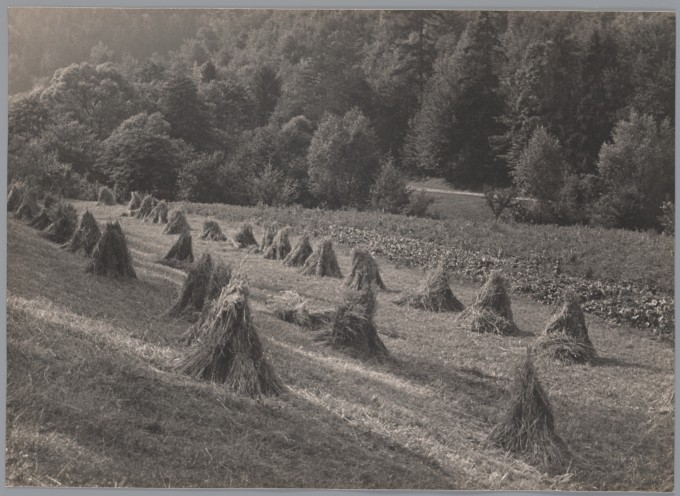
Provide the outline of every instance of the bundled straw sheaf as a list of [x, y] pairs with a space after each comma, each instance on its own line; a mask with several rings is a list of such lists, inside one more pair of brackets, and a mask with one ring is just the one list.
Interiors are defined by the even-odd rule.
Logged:
[[339, 278], [343, 278], [330, 238], [325, 238], [316, 249], [307, 259], [301, 271], [305, 275], [311, 275], [332, 277]]
[[164, 223], [168, 223], [168, 206], [165, 200], [162, 200], [156, 204], [144, 220], [157, 224]]
[[499, 271], [493, 271], [478, 294], [475, 303], [463, 311], [460, 316], [461, 321], [470, 331], [484, 333], [493, 333], [503, 335], [516, 335], [519, 331], [513, 320], [510, 298], [506, 280]]
[[226, 241], [226, 237], [223, 233], [219, 225], [216, 221], [212, 220], [206, 220], [203, 224], [203, 231], [201, 235], [200, 234], [200, 239], [206, 240], [217, 241]]
[[291, 291], [285, 291], [275, 299], [273, 311], [273, 315], [280, 320], [294, 324], [305, 328], [316, 329], [330, 323], [335, 313], [333, 310], [309, 311], [308, 306], [309, 300], [303, 300], [298, 293]]
[[283, 262], [284, 266], [295, 267], [302, 267], [313, 251], [312, 247], [309, 241], [309, 238], [307, 234], [303, 234], [300, 238], [295, 246], [292, 250], [286, 257]]
[[52, 220], [51, 224], [38, 233], [40, 236], [53, 242], [62, 244], [70, 240], [76, 230], [78, 223], [78, 217], [76, 209], [72, 204], [61, 202], [51, 209], [50, 216]]
[[291, 246], [289, 238], [290, 228], [284, 227], [275, 234], [272, 241], [264, 253], [264, 259], [280, 260], [284, 260], [291, 251]]
[[177, 268], [181, 268], [194, 261], [194, 257], [192, 245], [192, 238], [190, 232], [187, 231], [182, 234], [169, 250], [164, 259], [158, 262], [162, 264]]
[[195, 320], [203, 309], [206, 302], [218, 295], [223, 286], [229, 283], [231, 276], [231, 268], [220, 263], [216, 267], [209, 253], [204, 253], [199, 260], [188, 268], [188, 273], [177, 301], [169, 311], [169, 315], [175, 317], [184, 317], [190, 320]]
[[134, 214], [138, 219], [143, 220], [149, 215], [157, 203], [157, 201], [151, 194], [147, 194], [141, 202], [139, 207]]
[[48, 209], [54, 206], [58, 203], [58, 198], [56, 197], [52, 194], [48, 192], [44, 195], [43, 200], [43, 207], [44, 209]]
[[136, 274], [132, 264], [132, 259], [128, 249], [126, 239], [120, 224], [116, 221], [107, 223], [103, 232], [92, 253], [92, 257], [85, 271], [96, 275], [125, 279], [132, 278], [136, 278]]
[[258, 251], [265, 254], [267, 250], [272, 244], [277, 231], [276, 230], [276, 226], [272, 224], [266, 227], [264, 233], [260, 242]]
[[566, 445], [555, 431], [553, 412], [548, 398], [539, 381], [528, 352], [526, 357], [518, 368], [510, 394], [509, 404], [499, 423], [495, 426], [489, 436], [490, 442], [508, 451], [519, 454], [530, 463], [553, 473], [559, 472], [566, 467], [570, 459], [570, 455]]
[[179, 209], [174, 209], [170, 214], [168, 222], [163, 232], [166, 234], [182, 234], [185, 232], [190, 230], [189, 224], [183, 211]]
[[22, 183], [17, 182], [12, 185], [8, 194], [7, 209], [7, 213], [13, 213], [18, 209], [22, 202], [24, 194], [26, 190], [26, 185]]
[[588, 335], [588, 331], [585, 320], [585, 316], [580, 303], [580, 299], [574, 291], [567, 291], [564, 296], [564, 302], [562, 307], [550, 320], [542, 336], [538, 339], [537, 346], [539, 353], [559, 360], [565, 363], [594, 363], [597, 358], [597, 354]]
[[43, 207], [40, 211], [28, 224], [29, 226], [38, 230], [43, 230], [53, 222], [53, 209]]
[[93, 215], [88, 211], [86, 210], [81, 219], [78, 228], [73, 235], [70, 241], [62, 246], [62, 248], [70, 252], [78, 252], [82, 250], [86, 255], [91, 255], [101, 236], [101, 233], [97, 222]]
[[416, 291], [412, 293], [407, 293], [394, 303], [401, 306], [409, 306], [415, 308], [433, 312], [460, 312], [465, 309], [464, 305], [458, 300], [451, 290], [447, 273], [444, 264], [440, 262], [434, 270], [429, 272]]
[[141, 204], [142, 199], [139, 193], [133, 190], [125, 212], [124, 211], [123, 216], [135, 216]]
[[30, 188], [26, 188], [23, 193], [21, 201], [15, 212], [15, 216], [17, 219], [32, 220], [39, 212], [39, 208], [35, 191]]
[[243, 223], [234, 237], [233, 242], [234, 246], [238, 248], [246, 248], [252, 246], [256, 246], [257, 242], [253, 234], [252, 225], [248, 223]]
[[348, 289], [343, 303], [336, 309], [332, 322], [330, 332], [320, 338], [333, 346], [364, 358], [382, 359], [388, 355], [388, 350], [378, 335], [374, 320], [374, 316], [377, 305], [376, 296], [370, 284], [358, 291]]
[[361, 249], [354, 249], [352, 252], [352, 264], [351, 271], [347, 280], [347, 285], [356, 290], [362, 289], [366, 284], [373, 284], [384, 291], [386, 288], [380, 276], [378, 264], [368, 251]]
[[99, 189], [97, 205], [109, 206], [116, 205], [115, 197], [112, 191], [108, 187], [104, 186]]
[[247, 283], [240, 278], [231, 282], [229, 286], [223, 289], [218, 299], [214, 301], [183, 361], [176, 367], [182, 372], [196, 378], [224, 384], [238, 394], [253, 397], [277, 395], [284, 391], [284, 386], [265, 357], [263, 348], [254, 326], [248, 301], [249, 291]]

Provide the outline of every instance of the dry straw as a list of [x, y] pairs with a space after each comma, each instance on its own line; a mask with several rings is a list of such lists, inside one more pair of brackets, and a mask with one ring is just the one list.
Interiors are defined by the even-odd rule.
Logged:
[[210, 254], [204, 253], [198, 261], [189, 267], [187, 277], [182, 288], [178, 299], [169, 312], [169, 316], [178, 317], [182, 316], [190, 320], [196, 320], [206, 303], [217, 296], [223, 287], [227, 285], [231, 278], [231, 268], [221, 263], [215, 265]]
[[39, 209], [35, 191], [30, 188], [26, 188], [23, 193], [21, 201], [15, 212], [15, 216], [17, 219], [32, 220], [39, 213]]
[[333, 248], [332, 242], [329, 238], [325, 238], [316, 249], [307, 259], [301, 271], [305, 275], [311, 275], [341, 278], [343, 277]]
[[238, 394], [253, 397], [277, 395], [284, 391], [284, 386], [265, 357], [263, 348], [253, 324], [248, 300], [249, 290], [247, 283], [241, 279], [236, 279], [227, 287], [223, 289], [219, 297], [210, 307], [209, 313], [203, 321], [195, 339], [183, 360], [178, 366], [179, 370], [193, 377], [224, 384]]
[[212, 220], [206, 220], [203, 224], [203, 231], [201, 235], [200, 234], [200, 239], [206, 240], [217, 241], [226, 241], [226, 237], [221, 230], [220, 226], [216, 221]]
[[162, 200], [157, 203], [144, 220], [149, 221], [156, 224], [164, 223], [168, 223], [168, 206], [166, 200]]
[[14, 183], [11, 187], [8, 196], [7, 207], [7, 211], [11, 213], [15, 212], [19, 207], [21, 205], [26, 187], [23, 183]]
[[142, 199], [139, 193], [135, 191], [133, 191], [127, 207], [126, 213], [131, 216], [134, 216], [141, 205]]
[[40, 230], [44, 229], [48, 226], [53, 222], [53, 218], [49, 208], [44, 207], [40, 211], [40, 213], [31, 220], [28, 224], [31, 227]]
[[132, 264], [132, 260], [122, 228], [118, 222], [108, 222], [103, 232], [92, 253], [92, 257], [85, 271], [97, 275], [123, 279], [136, 278], [136, 274]]
[[539, 381], [528, 351], [527, 356], [517, 368], [515, 379], [510, 392], [510, 399], [509, 404], [499, 423], [495, 426], [489, 436], [490, 442], [507, 450], [522, 455], [530, 463], [553, 473], [559, 472], [565, 468], [570, 459], [570, 455], [566, 445], [555, 431], [553, 412], [548, 398]]
[[141, 202], [139, 207], [136, 211], [134, 215], [139, 219], [144, 219], [148, 216], [155, 206], [157, 201], [151, 194], [147, 194]]
[[78, 223], [78, 215], [76, 209], [70, 204], [59, 202], [52, 210], [50, 214], [52, 221], [44, 230], [40, 231], [39, 235], [44, 238], [56, 243], [62, 244], [70, 240], [76, 230]]
[[298, 293], [291, 291], [286, 291], [275, 298], [273, 314], [276, 318], [305, 328], [314, 329], [327, 325], [331, 322], [335, 313], [333, 310], [309, 311], [308, 306], [309, 300], [303, 300]]
[[313, 251], [312, 247], [309, 241], [309, 238], [307, 234], [302, 235], [295, 246], [292, 250], [286, 257], [283, 262], [284, 266], [295, 267], [302, 267]]
[[70, 241], [62, 246], [62, 248], [70, 252], [78, 252], [82, 250], [86, 255], [91, 255], [95, 247], [101, 236], [100, 230], [96, 220], [92, 214], [87, 209], [81, 218], [79, 226], [73, 235]]
[[257, 242], [253, 234], [252, 225], [248, 223], [243, 223], [234, 237], [233, 242], [234, 246], [238, 248], [246, 248], [250, 246], [256, 246]]
[[97, 205], [109, 206], [116, 205], [115, 197], [112, 191], [108, 187], [104, 186], [99, 189]]
[[597, 354], [589, 338], [584, 313], [581, 306], [579, 297], [574, 291], [568, 290], [564, 294], [562, 307], [550, 320], [542, 336], [538, 339], [537, 346], [539, 353], [559, 360], [565, 363], [594, 363], [597, 359]]
[[395, 302], [396, 305], [407, 306], [433, 312], [459, 312], [463, 311], [465, 307], [456, 297], [451, 290], [447, 273], [444, 265], [441, 261], [434, 270], [429, 272], [416, 291], [412, 293], [407, 293]]
[[163, 232], [166, 234], [182, 234], [185, 232], [190, 230], [189, 224], [183, 211], [179, 209], [174, 209], [170, 214], [168, 222]]
[[264, 259], [280, 260], [284, 260], [291, 251], [291, 246], [289, 238], [290, 228], [284, 227], [275, 234], [272, 241], [264, 253]]
[[364, 358], [381, 359], [388, 355], [388, 350], [378, 335], [374, 321], [374, 317], [377, 304], [376, 297], [371, 285], [367, 285], [360, 291], [348, 289], [343, 303], [338, 307], [333, 318], [330, 332], [320, 338], [334, 347], [345, 350]]
[[513, 320], [510, 298], [506, 280], [499, 271], [493, 271], [480, 291], [473, 305], [464, 310], [460, 315], [460, 319], [467, 328], [473, 332], [492, 333], [503, 335], [516, 335], [519, 331]]
[[259, 251], [262, 253], [266, 253], [267, 249], [270, 247], [273, 242], [274, 238], [276, 234], [276, 228], [273, 224], [266, 227], [263, 235], [259, 245]]
[[177, 268], [181, 268], [194, 261], [194, 256], [192, 246], [192, 238], [190, 232], [184, 232], [178, 239], [169, 250], [164, 259], [159, 262], [162, 264]]
[[352, 252], [352, 262], [351, 271], [348, 277], [346, 284], [356, 290], [362, 289], [366, 285], [373, 284], [384, 291], [386, 288], [380, 276], [378, 264], [368, 251], [361, 249], [354, 249]]

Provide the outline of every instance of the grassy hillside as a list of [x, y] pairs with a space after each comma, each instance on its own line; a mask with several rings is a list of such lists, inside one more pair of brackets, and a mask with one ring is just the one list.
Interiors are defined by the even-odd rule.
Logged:
[[[277, 292], [294, 289], [318, 308], [334, 307], [342, 300], [343, 281], [303, 276], [275, 261], [269, 261], [222, 243], [197, 240], [204, 217], [189, 214], [197, 257], [206, 250], [243, 269], [251, 281], [253, 317], [268, 357], [289, 390], [280, 398], [259, 400], [236, 397], [221, 387], [173, 373], [172, 365], [185, 349], [176, 340], [190, 324], [165, 316], [185, 276], [182, 272], [153, 262], [165, 254], [177, 237], [162, 234], [162, 227], [122, 218], [139, 280], [121, 283], [84, 274], [85, 258], [63, 252], [22, 223], [8, 220], [8, 344], [7, 481], [9, 485], [220, 487], [326, 487], [479, 489], [668, 490], [673, 475], [673, 414], [662, 403], [673, 386], [673, 349], [625, 327], [612, 328], [598, 318], [588, 317], [591, 338], [603, 360], [598, 366], [565, 366], [537, 358], [538, 374], [553, 403], [557, 430], [576, 457], [568, 473], [552, 477], [484, 442], [503, 410], [514, 366], [543, 328], [552, 309], [521, 297], [513, 299], [513, 309], [522, 334], [516, 338], [473, 334], [461, 329], [453, 315], [432, 314], [392, 305], [401, 291], [414, 288], [424, 272], [399, 266], [378, 258], [388, 291], [380, 293], [376, 323], [392, 357], [385, 363], [364, 363], [318, 343], [311, 332], [272, 318], [270, 304]], [[77, 202], [79, 213], [89, 207], [100, 222], [119, 216], [123, 206], [97, 207], [93, 203]], [[458, 282], [452, 288], [462, 302], [469, 306], [478, 290], [477, 284]], [[234, 234], [242, 208], [221, 207], [230, 220], [219, 220], [226, 235]], [[350, 266], [348, 248], [338, 246], [339, 264], [346, 274]]]

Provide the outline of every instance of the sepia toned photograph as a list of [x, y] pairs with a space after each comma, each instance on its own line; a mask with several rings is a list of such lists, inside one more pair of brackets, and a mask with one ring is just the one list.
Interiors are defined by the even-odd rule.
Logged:
[[674, 242], [676, 16], [674, 11], [346, 10], [9, 7], [7, 177], [6, 419], [5, 486], [52, 488], [255, 488], [672, 492], [674, 488], [675, 363]]

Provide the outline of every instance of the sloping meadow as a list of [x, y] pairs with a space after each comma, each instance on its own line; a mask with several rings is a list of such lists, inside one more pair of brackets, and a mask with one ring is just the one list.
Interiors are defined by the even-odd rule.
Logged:
[[[511, 393], [515, 366], [544, 329], [552, 308], [513, 294], [512, 307], [519, 334], [511, 336], [471, 333], [450, 313], [433, 313], [392, 304], [402, 293], [416, 290], [425, 271], [376, 256], [387, 291], [378, 291], [374, 324], [389, 354], [381, 361], [357, 358], [317, 341], [318, 331], [276, 319], [272, 305], [284, 291], [295, 291], [315, 309], [338, 308], [348, 287], [343, 279], [302, 275], [299, 270], [236, 247], [230, 242], [243, 220], [255, 220], [254, 235], [259, 239], [268, 223], [291, 224], [293, 246], [307, 227], [315, 249], [330, 224], [339, 266], [346, 275], [351, 265], [349, 241], [339, 236], [337, 217], [348, 223], [356, 216], [359, 231], [386, 232], [397, 218], [361, 214], [184, 205], [192, 231], [199, 233], [208, 208], [228, 240], [224, 241], [194, 240], [195, 258], [208, 252], [248, 277], [252, 318], [266, 356], [285, 388], [280, 396], [256, 399], [240, 396], [219, 385], [182, 374], [172, 366], [187, 352], [180, 340], [191, 324], [168, 314], [186, 276], [183, 271], [155, 263], [172, 245], [177, 237], [162, 233], [163, 226], [144, 223], [134, 218], [121, 218], [138, 278], [124, 282], [85, 274], [86, 257], [61, 251], [21, 223], [10, 219], [8, 237], [8, 393], [7, 484], [12, 485], [51, 486], [407, 488], [458, 489], [662, 490], [668, 488], [673, 476], [673, 407], [665, 400], [673, 386], [673, 349], [629, 327], [613, 327], [599, 317], [587, 316], [590, 337], [601, 359], [596, 366], [562, 364], [536, 356], [535, 370], [552, 405], [556, 430], [574, 456], [570, 465], [553, 475], [487, 442], [489, 434], [502, 417]], [[473, 304], [480, 286], [453, 271], [452, 290], [465, 306]], [[93, 202], [75, 202], [79, 213], [89, 208], [100, 223], [121, 214], [122, 206], [95, 206]], [[420, 223], [405, 218], [403, 228]]]

